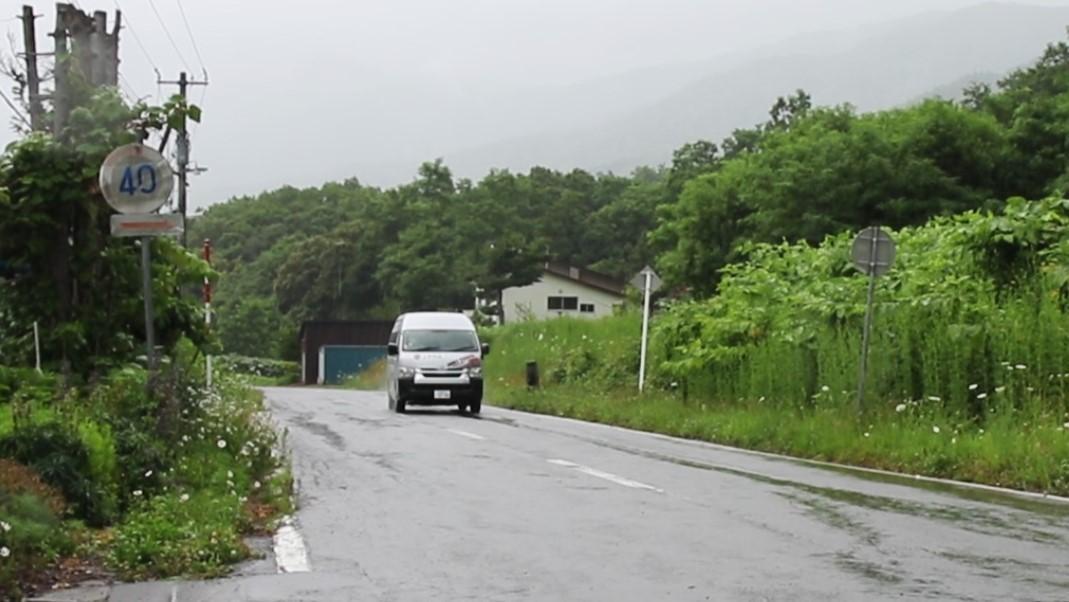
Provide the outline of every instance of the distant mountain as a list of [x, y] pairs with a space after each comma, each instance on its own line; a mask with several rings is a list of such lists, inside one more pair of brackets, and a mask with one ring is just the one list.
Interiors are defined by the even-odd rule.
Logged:
[[[719, 141], [735, 128], [748, 127], [764, 120], [775, 98], [803, 87], [819, 105], [850, 103], [864, 111], [899, 106], [933, 95], [954, 96], [953, 90], [979, 78], [985, 81], [1036, 59], [1048, 43], [1065, 38], [1069, 9], [1008, 4], [988, 4], [957, 11], [933, 13], [844, 33], [804, 36], [750, 55], [635, 72], [552, 94], [537, 94], [527, 99], [528, 111], [547, 111], [557, 117], [547, 120], [541, 131], [462, 151], [443, 153], [446, 161], [459, 176], [478, 178], [494, 167], [524, 170], [534, 165], [566, 169], [579, 167], [594, 171], [626, 172], [637, 166], [667, 163], [673, 150], [686, 142], [701, 138]], [[612, 99], [633, 89], [667, 91], [662, 99], [650, 99], [644, 107], [620, 112]]]
[[913, 99], [906, 104], [913, 104], [931, 98], [938, 98], [957, 101], [964, 99], [964, 91], [971, 86], [978, 84], [985, 84], [994, 88], [1007, 73], [1000, 73], [987, 72], [978, 73], [959, 78], [950, 83], [935, 88]]

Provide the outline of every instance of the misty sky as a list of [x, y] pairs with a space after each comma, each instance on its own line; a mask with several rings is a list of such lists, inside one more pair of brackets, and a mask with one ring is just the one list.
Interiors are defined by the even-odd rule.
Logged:
[[[305, 186], [355, 176], [370, 184], [391, 185], [411, 177], [420, 161], [539, 130], [513, 101], [632, 70], [728, 57], [782, 42], [801, 33], [848, 29], [925, 12], [980, 4], [969, 0], [447, 0], [306, 0], [299, 2], [236, 0], [181, 0], [212, 84], [192, 91], [192, 100], [203, 104], [206, 120], [193, 132], [194, 161], [210, 169], [193, 180], [189, 199], [194, 207], [287, 184]], [[125, 25], [120, 50], [126, 92], [153, 99], [174, 89], [156, 86], [153, 64], [170, 80], [184, 67], [200, 78], [201, 66], [175, 0], [78, 0], [83, 10], [123, 8]], [[38, 45], [50, 51], [54, 4], [43, 0], [27, 0], [38, 9]], [[0, 0], [0, 24], [21, 48], [21, 23], [10, 18], [18, 13], [22, 0]], [[152, 7], [153, 2], [179, 49], [174, 49]], [[12, 111], [0, 105], [0, 116], [7, 125]], [[5, 126], [0, 143], [7, 144], [14, 136]], [[1066, 5], [1066, 1], [1035, 2], [1040, 5]], [[498, 120], [480, 118], [492, 111]]]

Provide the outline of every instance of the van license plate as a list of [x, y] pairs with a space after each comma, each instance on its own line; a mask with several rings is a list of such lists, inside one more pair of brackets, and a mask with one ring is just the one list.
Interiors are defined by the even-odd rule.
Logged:
[[438, 400], [447, 400], [451, 399], [451, 390], [434, 390], [434, 398]]

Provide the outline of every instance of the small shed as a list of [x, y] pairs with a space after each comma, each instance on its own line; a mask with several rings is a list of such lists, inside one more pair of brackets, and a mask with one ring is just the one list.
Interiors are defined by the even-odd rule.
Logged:
[[378, 320], [361, 321], [307, 321], [302, 324], [299, 335], [302, 369], [302, 383], [307, 385], [322, 384], [336, 384], [346, 376], [358, 373], [378, 359], [386, 356], [386, 348], [393, 322]]

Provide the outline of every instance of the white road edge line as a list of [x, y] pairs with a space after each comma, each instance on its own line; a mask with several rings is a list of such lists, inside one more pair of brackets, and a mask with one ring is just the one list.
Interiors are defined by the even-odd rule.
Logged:
[[306, 547], [302, 536], [292, 523], [291, 519], [288, 517], [283, 520], [282, 525], [274, 535], [274, 549], [278, 573], [298, 573], [311, 571]]
[[577, 464], [566, 460], [554, 459], [548, 459], [548, 463], [572, 469], [582, 473], [609, 481], [626, 487], [664, 493], [664, 490], [653, 486], [589, 467]]
[[486, 438], [480, 435], [460, 430], [452, 429], [446, 429], [447, 431], [456, 435], [479, 441], [486, 440]]

